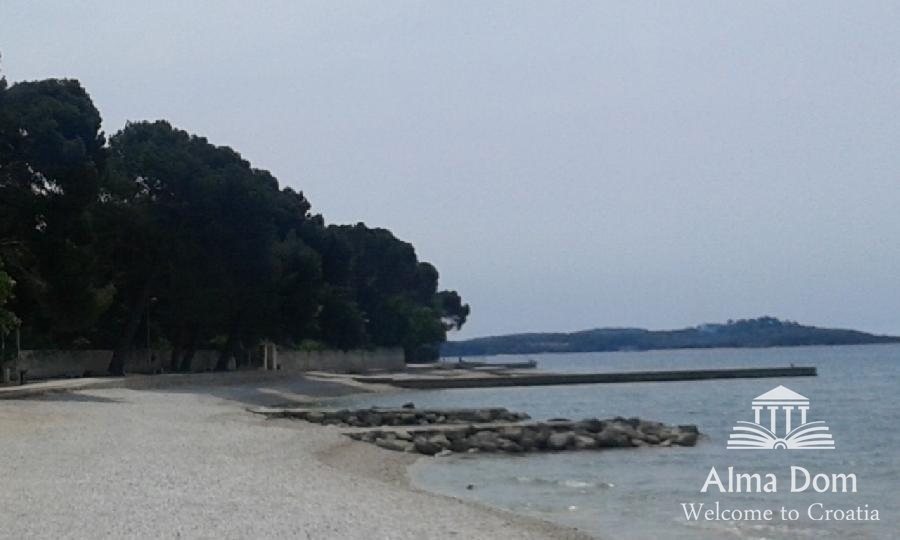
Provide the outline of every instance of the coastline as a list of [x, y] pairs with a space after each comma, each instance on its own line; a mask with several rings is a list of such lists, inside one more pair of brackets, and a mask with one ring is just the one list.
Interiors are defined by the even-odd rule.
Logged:
[[592, 538], [582, 532], [540, 520], [429, 492], [413, 486], [406, 469], [417, 457], [388, 451], [345, 438], [340, 429], [287, 420], [267, 420], [246, 411], [248, 404], [323, 401], [333, 397], [387, 389], [346, 385], [331, 378], [297, 377], [274, 379], [238, 376], [222, 387], [216, 377], [178, 380], [179, 384], [169, 386], [162, 380], [128, 381], [115, 387], [92, 388], [0, 402], [0, 450], [4, 465], [4, 490], [0, 491], [0, 518], [9, 537], [156, 538], [160, 537], [279, 538], [287, 537], [328, 538], [554, 538], [578, 540]]
[[[575, 540], [598, 540], [598, 538], [577, 529], [524, 514], [517, 513], [483, 503], [442, 494], [417, 486], [410, 477], [410, 468], [429, 459], [440, 459], [418, 454], [408, 454], [384, 450], [368, 444], [349, 439], [341, 441], [315, 452], [315, 457], [325, 464], [347, 473], [362, 476], [400, 488], [443, 505], [463, 507], [488, 516], [504, 520], [508, 527], [521, 528], [518, 537], [523, 538], [522, 534], [535, 535], [539, 538]], [[460, 534], [466, 534], [461, 531], [456, 531]]]

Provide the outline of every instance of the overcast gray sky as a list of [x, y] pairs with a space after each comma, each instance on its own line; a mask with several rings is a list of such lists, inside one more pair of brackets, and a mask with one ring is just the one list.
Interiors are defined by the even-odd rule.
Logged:
[[9, 81], [74, 76], [88, 88], [111, 134], [130, 120], [165, 118], [181, 128], [237, 149], [256, 166], [271, 170], [283, 183], [302, 189], [329, 222], [358, 222], [390, 228], [441, 270], [441, 286], [458, 289], [474, 310], [462, 337], [519, 331], [566, 330], [622, 325], [667, 328], [767, 314], [812, 323], [900, 334], [900, 2], [485, 2], [333, 2], [262, 1], [44, 2], [5, 0], [0, 5], [1, 66]]

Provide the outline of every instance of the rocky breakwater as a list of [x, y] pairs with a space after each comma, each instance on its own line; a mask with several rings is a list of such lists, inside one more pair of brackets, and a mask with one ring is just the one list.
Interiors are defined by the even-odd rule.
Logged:
[[494, 453], [553, 452], [573, 450], [594, 450], [610, 448], [628, 448], [648, 446], [670, 447], [675, 446], [694, 446], [700, 435], [695, 425], [670, 426], [660, 423], [631, 418], [614, 418], [605, 420], [589, 419], [578, 421], [563, 420], [511, 425], [485, 425], [445, 426], [441, 428], [373, 430], [346, 434], [351, 438], [370, 443], [393, 451], [414, 452], [429, 455], [449, 455], [453, 453]]
[[343, 427], [419, 426], [454, 424], [510, 423], [523, 421], [530, 418], [527, 414], [498, 407], [486, 408], [416, 409], [411, 402], [399, 408], [380, 408], [376, 407], [355, 410], [343, 409], [336, 410], [314, 409], [269, 409], [256, 411], [271, 417], [300, 419], [313, 423]]

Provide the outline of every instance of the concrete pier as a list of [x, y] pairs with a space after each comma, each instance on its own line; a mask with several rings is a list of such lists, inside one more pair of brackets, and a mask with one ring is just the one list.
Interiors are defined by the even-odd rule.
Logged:
[[507, 374], [491, 376], [454, 377], [356, 377], [359, 382], [390, 384], [398, 387], [420, 389], [497, 387], [510, 386], [533, 386], [643, 382], [686, 381], [724, 379], [817, 376], [816, 367], [773, 367], [771, 368], [752, 368], [688, 370], [643, 371], [611, 373], [590, 373], [568, 374], [553, 373], [535, 374]]

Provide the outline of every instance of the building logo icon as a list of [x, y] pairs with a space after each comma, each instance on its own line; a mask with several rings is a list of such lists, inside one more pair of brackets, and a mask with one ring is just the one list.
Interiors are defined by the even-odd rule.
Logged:
[[[755, 416], [755, 422], [738, 421], [729, 439], [727, 449], [752, 449], [756, 450], [775, 449], [835, 449], [831, 434], [827, 433], [829, 428], [821, 421], [807, 422], [807, 412], [809, 408], [809, 399], [783, 386], [779, 386], [753, 399], [751, 407]], [[800, 412], [799, 424], [795, 428], [792, 424], [792, 413], [795, 408]], [[768, 410], [768, 414], [762, 417], [770, 422], [768, 428], [760, 423], [763, 410]], [[783, 427], [778, 425], [779, 408], [783, 411]], [[777, 435], [779, 426], [783, 429], [783, 436]]]

